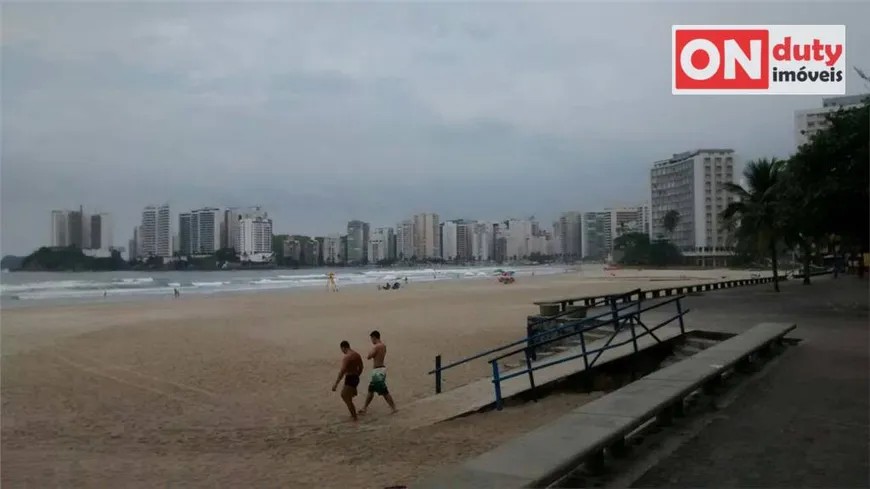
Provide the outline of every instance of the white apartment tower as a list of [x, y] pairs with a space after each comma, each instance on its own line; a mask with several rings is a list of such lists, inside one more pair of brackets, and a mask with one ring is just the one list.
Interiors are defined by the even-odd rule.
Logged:
[[221, 241], [222, 213], [220, 209], [216, 208], [202, 208], [191, 211], [190, 225], [191, 247], [193, 255], [208, 255], [213, 254], [221, 248]]
[[[671, 158], [653, 163], [650, 175], [650, 202], [651, 236], [667, 238], [683, 251], [710, 251], [730, 246], [726, 225], [720, 214], [734, 198], [724, 187], [724, 183], [735, 182], [735, 176], [739, 174], [735, 152], [730, 149], [700, 149], [675, 155]], [[672, 234], [663, 227], [664, 216], [673, 209], [679, 214], [678, 224]]]
[[423, 259], [440, 258], [440, 224], [439, 215], [435, 213], [422, 213], [414, 215], [413, 219], [414, 223], [414, 236], [415, 254], [418, 259]]
[[53, 247], [64, 247], [69, 246], [69, 220], [68, 218], [70, 211], [62, 210], [53, 210], [51, 214], [51, 236], [50, 245]]
[[272, 221], [266, 216], [257, 216], [255, 217], [245, 217], [238, 220], [239, 246], [236, 250], [242, 261], [262, 262], [271, 259], [272, 253], [272, 240], [273, 234]]
[[145, 207], [142, 213], [141, 222], [139, 229], [139, 243], [138, 256], [145, 258], [152, 256], [157, 256], [156, 252], [157, 246], [157, 207], [150, 205]]
[[404, 220], [397, 224], [395, 231], [396, 239], [396, 256], [401, 260], [406, 260], [411, 258], [415, 253], [414, 230], [414, 221], [410, 219]]
[[532, 221], [514, 219], [510, 219], [505, 222], [505, 226], [500, 227], [499, 236], [504, 239], [505, 247], [505, 257], [510, 260], [525, 258], [534, 251], [530, 248], [533, 232], [537, 225], [533, 225]]
[[648, 205], [644, 205], [607, 208], [602, 211], [588, 212], [583, 214], [582, 238], [583, 244], [583, 257], [598, 258], [604, 258], [613, 251], [614, 240], [624, 234], [633, 233], [650, 234], [649, 225], [650, 213]]
[[341, 244], [341, 237], [336, 234], [324, 238], [322, 254], [324, 263], [326, 265], [332, 265], [341, 263], [344, 258], [342, 255]]
[[491, 261], [492, 255], [494, 245], [492, 224], [483, 222], [476, 222], [471, 225], [472, 242], [471, 251], [472, 258], [476, 261]]
[[464, 220], [460, 220], [456, 221], [457, 227], [457, 249], [456, 256], [462, 261], [468, 261], [472, 259], [473, 236], [472, 238], [474, 221]]
[[377, 228], [371, 231], [367, 245], [368, 249], [367, 255], [370, 263], [376, 263], [394, 259], [395, 257], [395, 250], [393, 249], [394, 237], [394, 232], [393, 228], [385, 227], [383, 228]]
[[441, 224], [441, 258], [447, 261], [451, 261], [456, 260], [458, 256], [457, 243], [458, 233], [457, 229], [458, 227], [455, 222], [446, 222]]

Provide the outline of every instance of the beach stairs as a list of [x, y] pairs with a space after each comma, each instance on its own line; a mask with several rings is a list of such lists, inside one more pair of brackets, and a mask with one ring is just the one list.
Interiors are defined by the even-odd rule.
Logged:
[[[609, 324], [605, 324], [602, 320], [601, 325], [597, 327], [558, 342], [536, 347], [536, 356], [538, 361], [545, 359], [566, 351], [581, 347], [582, 342], [580, 338], [582, 333], [583, 339], [587, 345], [594, 341], [611, 336], [614, 332], [613, 326]], [[523, 355], [507, 358], [501, 365], [507, 370], [525, 366], [525, 359]], [[567, 318], [553, 321], [558, 325], [572, 321], [577, 321], [577, 318]]]
[[688, 358], [721, 342], [721, 339], [713, 339], [695, 336], [687, 336], [685, 340], [676, 345], [671, 355], [665, 358], [657, 369], [662, 369]]
[[[662, 362], [660, 369], [682, 360], [688, 358], [720, 342], [722, 340], [691, 336], [687, 336], [684, 341], [679, 342], [675, 347], [673, 353]], [[542, 346], [537, 349], [537, 361], [542, 360], [572, 349], [581, 348], [580, 333], [578, 335], [561, 342]], [[614, 333], [613, 324], [604, 324], [583, 333], [585, 344], [589, 345], [598, 340], [606, 339]], [[525, 360], [524, 355], [507, 359], [501, 365], [507, 370], [525, 367]]]

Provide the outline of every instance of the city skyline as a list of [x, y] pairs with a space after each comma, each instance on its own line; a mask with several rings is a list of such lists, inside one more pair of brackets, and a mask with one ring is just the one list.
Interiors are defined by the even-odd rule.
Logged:
[[[821, 106], [821, 97], [675, 97], [670, 94], [670, 30], [672, 24], [846, 23], [849, 66], [870, 67], [870, 34], [857, 21], [870, 13], [864, 4], [798, 5], [783, 12], [779, 4], [759, 4], [748, 13], [742, 4], [637, 4], [635, 16], [623, 16], [624, 6], [601, 4], [496, 5], [132, 4], [19, 4], [3, 6], [3, 97], [2, 254], [27, 254], [50, 238], [44, 217], [50, 210], [82, 206], [113, 214], [115, 243], [125, 242], [145, 203], [170, 201], [175, 209], [195, 209], [207, 205], [243, 206], [255, 202], [271, 210], [275, 229], [323, 236], [344, 228], [348, 220], [363, 219], [375, 226], [394, 226], [410, 212], [438, 211], [442, 218], [472, 216], [488, 220], [533, 214], [548, 222], [566, 210], [584, 211], [633, 203], [614, 197], [646, 195], [649, 162], [691, 148], [728, 147], [747, 158], [789, 156], [794, 149], [794, 111]], [[848, 94], [867, 91], [851, 71], [847, 75]]]

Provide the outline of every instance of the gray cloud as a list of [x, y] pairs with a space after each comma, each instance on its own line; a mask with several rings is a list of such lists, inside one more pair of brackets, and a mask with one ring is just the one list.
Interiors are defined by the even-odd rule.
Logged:
[[[534, 214], [546, 222], [562, 210], [581, 210], [643, 200], [649, 163], [673, 152], [701, 146], [731, 146], [745, 157], [768, 155], [787, 156], [793, 146], [793, 110], [818, 105], [816, 97], [674, 97], [670, 95], [670, 28], [672, 24], [847, 23], [849, 65], [870, 67], [870, 35], [855, 21], [870, 17], [870, 7], [857, 3], [551, 3], [547, 4], [373, 3], [366, 4], [194, 3], [6, 4], [2, 16], [2, 252], [22, 254], [48, 240], [50, 209], [83, 205], [115, 214], [115, 241], [125, 243], [143, 205], [171, 201], [176, 211], [203, 205], [266, 205], [282, 232], [323, 233], [339, 230], [352, 217], [387, 226], [413, 212], [434, 210], [446, 217], [496, 218]], [[850, 86], [858, 92], [861, 83], [850, 77]]]

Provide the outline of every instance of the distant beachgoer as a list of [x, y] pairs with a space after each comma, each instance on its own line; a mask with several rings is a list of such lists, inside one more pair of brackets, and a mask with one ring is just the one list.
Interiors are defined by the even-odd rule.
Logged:
[[406, 277], [408, 276], [404, 277], [404, 280], [405, 284], [408, 284], [408, 277]]
[[336, 285], [335, 275], [332, 271], [328, 273], [327, 286], [327, 290], [331, 292], [337, 292], [338, 290], [337, 283]]
[[174, 288], [174, 298], [178, 298], [180, 297], [180, 293], [178, 289], [176, 288]]
[[103, 297], [105, 297], [103, 298], [107, 297], [107, 291], [104, 291]]
[[337, 388], [339, 383], [344, 379], [344, 385], [341, 392], [341, 398], [345, 403], [349, 411], [353, 422], [358, 420], [356, 409], [353, 402], [353, 398], [357, 396], [357, 387], [360, 381], [360, 376], [364, 367], [363, 361], [359, 353], [350, 348], [349, 342], [345, 340], [340, 343], [340, 349], [344, 355], [342, 359], [340, 371], [332, 388], [333, 393]]
[[367, 356], [367, 359], [372, 359], [373, 365], [370, 382], [368, 388], [368, 393], [363, 408], [359, 410], [359, 414], [364, 414], [372, 401], [375, 393], [383, 397], [386, 402], [394, 414], [397, 410], [395, 404], [386, 384], [386, 370], [384, 362], [385, 356], [387, 352], [386, 346], [381, 340], [380, 332], [376, 330], [370, 333], [370, 337], [371, 341], [374, 346]]

